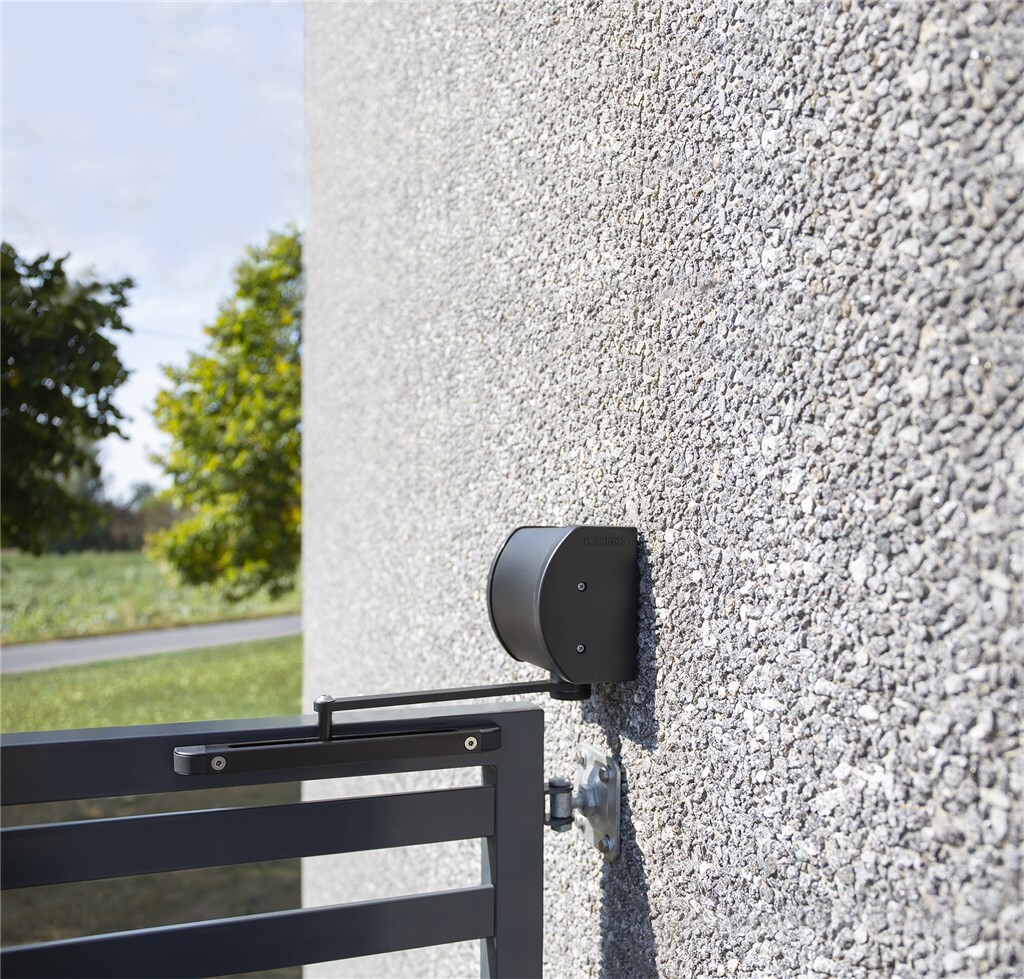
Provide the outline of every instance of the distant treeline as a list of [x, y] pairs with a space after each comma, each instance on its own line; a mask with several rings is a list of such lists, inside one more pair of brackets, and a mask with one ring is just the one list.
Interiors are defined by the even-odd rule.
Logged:
[[52, 553], [65, 553], [89, 550], [102, 551], [140, 550], [147, 535], [173, 526], [179, 517], [178, 511], [169, 503], [159, 498], [151, 486], [144, 484], [134, 488], [131, 499], [126, 503], [117, 503], [103, 499], [93, 499], [94, 515], [86, 527], [51, 540], [45, 549]]

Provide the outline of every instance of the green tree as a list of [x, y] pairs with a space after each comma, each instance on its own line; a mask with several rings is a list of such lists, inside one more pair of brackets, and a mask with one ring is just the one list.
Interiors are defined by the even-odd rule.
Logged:
[[158, 393], [154, 415], [159, 428], [171, 437], [171, 449], [155, 459], [174, 480], [166, 495], [183, 514], [181, 521], [149, 538], [149, 553], [169, 563], [187, 583], [217, 583], [230, 598], [240, 599], [266, 585], [274, 595], [293, 586], [300, 550], [301, 303], [302, 299], [301, 239], [296, 232], [272, 233], [264, 247], [250, 247], [235, 271], [235, 294], [221, 306], [216, 322], [204, 330], [209, 338], [205, 352], [190, 355], [186, 368], [164, 368], [171, 387]]
[[124, 437], [117, 424], [124, 418], [111, 401], [115, 391], [128, 377], [114, 343], [103, 331], [131, 331], [120, 319], [133, 281], [128, 278], [113, 282], [70, 280], [63, 267], [68, 257], [53, 259], [46, 253], [30, 263], [7, 242], [0, 244], [0, 479], [2, 544], [40, 553], [50, 542], [84, 530], [100, 512], [92, 493], [80, 492], [82, 486], [95, 488], [101, 476], [94, 445], [109, 434]]

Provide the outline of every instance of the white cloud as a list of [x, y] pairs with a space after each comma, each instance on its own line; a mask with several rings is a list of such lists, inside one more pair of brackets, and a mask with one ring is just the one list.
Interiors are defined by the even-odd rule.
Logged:
[[93, 195], [104, 202], [111, 211], [126, 218], [132, 217], [153, 206], [166, 195], [169, 184], [167, 167], [144, 155], [135, 157], [106, 155], [94, 156], [82, 154], [70, 159], [64, 168], [69, 177], [78, 180], [81, 192]]
[[190, 8], [177, 17], [165, 19], [160, 34], [154, 39], [154, 58], [147, 71], [148, 79], [157, 84], [176, 83], [199, 66], [214, 63], [221, 69], [226, 67], [236, 71], [250, 63], [252, 43], [250, 32], [245, 29], [243, 17], [249, 4], [225, 4], [189, 4], [173, 5]]

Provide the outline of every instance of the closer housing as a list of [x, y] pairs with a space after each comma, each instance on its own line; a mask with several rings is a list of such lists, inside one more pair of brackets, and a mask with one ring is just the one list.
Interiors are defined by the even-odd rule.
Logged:
[[488, 609], [495, 634], [511, 657], [533, 664], [568, 682], [582, 684], [632, 680], [636, 674], [637, 626], [637, 530], [632, 527], [573, 526], [564, 528], [522, 527], [512, 532], [492, 562], [488, 586]]

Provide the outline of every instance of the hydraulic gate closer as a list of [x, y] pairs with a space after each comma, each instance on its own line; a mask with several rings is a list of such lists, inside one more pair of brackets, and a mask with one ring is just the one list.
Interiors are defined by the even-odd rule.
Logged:
[[[585, 700], [591, 696], [593, 683], [632, 680], [636, 667], [636, 564], [637, 534], [634, 527], [576, 527], [564, 528], [521, 528], [511, 534], [492, 563], [488, 591], [490, 620], [500, 642], [513, 657], [551, 670], [551, 680], [498, 685], [340, 698], [325, 693], [314, 702], [318, 729], [308, 738], [269, 742], [180, 746], [174, 749], [174, 771], [181, 775], [212, 775], [259, 771], [294, 771], [316, 767], [469, 753], [482, 755], [501, 747], [501, 729], [496, 725], [437, 730], [413, 729], [382, 734], [364, 730], [335, 730], [334, 714], [342, 711], [543, 693], [560, 700]], [[586, 744], [579, 747], [574, 784], [564, 778], [551, 779], [545, 789], [549, 802], [545, 823], [559, 833], [577, 824], [588, 840], [611, 862], [619, 856], [620, 769], [615, 759]]]

